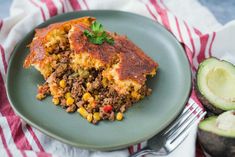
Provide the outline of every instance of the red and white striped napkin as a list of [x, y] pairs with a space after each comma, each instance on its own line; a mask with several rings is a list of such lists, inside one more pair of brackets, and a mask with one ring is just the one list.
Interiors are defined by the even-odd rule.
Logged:
[[[194, 12], [199, 8], [200, 12], [198, 16], [196, 14], [185, 16], [186, 18], [195, 16], [198, 21], [193, 21], [196, 25], [200, 22], [199, 28], [208, 21], [213, 21], [213, 16], [208, 16], [202, 17], [204, 14], [207, 15], [208, 11], [203, 10], [201, 6], [193, 0], [190, 4], [184, 1], [181, 3], [166, 1], [166, 3], [161, 0], [121, 0], [117, 1], [113, 0], [103, 0], [101, 1], [93, 0], [16, 0], [12, 4], [9, 17], [0, 21], [0, 73], [0, 137], [0, 156], [33, 157], [37, 156], [41, 157], [58, 156], [65, 157], [69, 156], [73, 157], [78, 156], [86, 157], [111, 156], [121, 157], [127, 156], [131, 153], [140, 149], [145, 146], [146, 142], [133, 146], [123, 150], [112, 152], [92, 152], [67, 145], [51, 138], [43, 134], [37, 130], [26, 124], [13, 112], [6, 95], [5, 82], [8, 63], [12, 51], [17, 42], [21, 39], [33, 28], [39, 24], [53, 16], [67, 12], [76, 10], [109, 9], [127, 11], [146, 16], [161, 24], [173, 34], [182, 44], [189, 59], [194, 75], [199, 63], [204, 59], [211, 56], [215, 56], [235, 63], [235, 45], [231, 43], [235, 37], [235, 26], [234, 22], [216, 32], [212, 31], [205, 31], [207, 27], [204, 27], [203, 32], [192, 26], [187, 22], [179, 18], [183, 12], [176, 9], [181, 5], [181, 9], [190, 10], [189, 5], [193, 3], [199, 6], [193, 8]], [[195, 152], [196, 126], [187, 138], [170, 156], [195, 156]], [[193, 90], [190, 100], [196, 101], [199, 106], [201, 106]], [[171, 10], [177, 13], [177, 17], [173, 14]], [[203, 24], [203, 17], [205, 19]], [[219, 24], [215, 26], [218, 28]]]

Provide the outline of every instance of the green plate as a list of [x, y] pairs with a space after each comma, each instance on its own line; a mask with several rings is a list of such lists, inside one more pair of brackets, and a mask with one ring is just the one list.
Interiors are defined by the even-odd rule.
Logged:
[[126, 34], [131, 40], [141, 48], [153, 59], [160, 64], [157, 76], [149, 79], [148, 84], [153, 90], [153, 94], [136, 104], [125, 113], [125, 119], [120, 122], [116, 121], [112, 122], [105, 121], [101, 122], [97, 125], [90, 124], [77, 113], [71, 114], [66, 113], [63, 109], [52, 104], [50, 96], [42, 101], [38, 101], [35, 97], [37, 93], [37, 85], [42, 83], [43, 79], [39, 72], [33, 68], [29, 69], [23, 69], [23, 63], [26, 56], [29, 52], [27, 46], [31, 41], [34, 35], [33, 29], [22, 41], [18, 43], [11, 57], [7, 78], [7, 89], [8, 97], [14, 110], [21, 118], [34, 127], [46, 134], [61, 141], [74, 146], [95, 150], [111, 150], [123, 148], [136, 143], [149, 139], [162, 130], [180, 113], [188, 99], [191, 87], [191, 74], [188, 61], [184, 51], [179, 42], [165, 29], [157, 23], [145, 17], [130, 13], [117, 11], [95, 11], [82, 11], [63, 14], [52, 18], [37, 27], [44, 27], [55, 22], [64, 21], [85, 16], [92, 16], [96, 17], [98, 21], [102, 23], [106, 29], [122, 34]]

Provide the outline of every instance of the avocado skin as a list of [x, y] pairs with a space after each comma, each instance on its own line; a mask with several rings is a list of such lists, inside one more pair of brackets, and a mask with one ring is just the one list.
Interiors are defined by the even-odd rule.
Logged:
[[203, 96], [199, 90], [198, 86], [196, 85], [195, 91], [198, 98], [205, 108], [211, 112], [217, 115], [218, 115], [224, 112], [225, 111], [216, 107], [208, 101], [208, 100], [204, 95]]
[[235, 138], [226, 137], [220, 136], [211, 132], [205, 131], [199, 128], [198, 131], [198, 138], [201, 145], [205, 151], [213, 157], [235, 157]]

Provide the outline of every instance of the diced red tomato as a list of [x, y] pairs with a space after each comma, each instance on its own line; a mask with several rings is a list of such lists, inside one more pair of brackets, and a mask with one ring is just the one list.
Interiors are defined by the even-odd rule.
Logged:
[[111, 105], [105, 105], [103, 108], [104, 112], [111, 112], [113, 108]]

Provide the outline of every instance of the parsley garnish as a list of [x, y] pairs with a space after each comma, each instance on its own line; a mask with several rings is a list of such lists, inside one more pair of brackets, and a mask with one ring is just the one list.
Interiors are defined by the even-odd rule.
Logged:
[[101, 45], [102, 43], [106, 41], [108, 43], [112, 45], [114, 44], [114, 39], [107, 34], [107, 32], [105, 32], [103, 27], [102, 24], [101, 24], [96, 21], [92, 23], [91, 28], [92, 31], [86, 30], [84, 31], [84, 35], [88, 37], [89, 41], [95, 44]]

